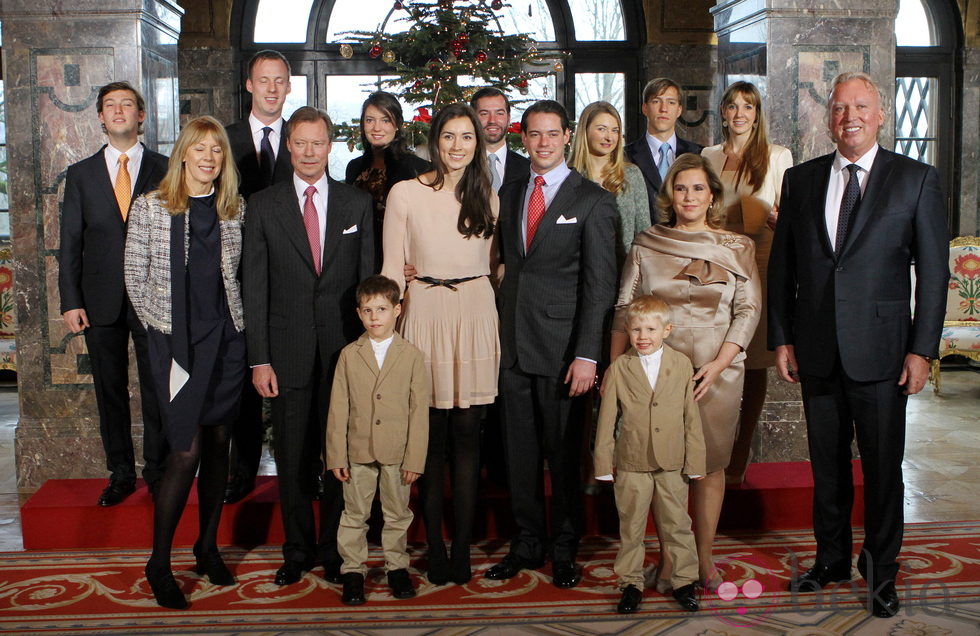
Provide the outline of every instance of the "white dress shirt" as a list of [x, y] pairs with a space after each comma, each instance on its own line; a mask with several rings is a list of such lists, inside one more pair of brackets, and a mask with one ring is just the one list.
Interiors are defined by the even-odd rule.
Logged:
[[261, 142], [264, 135], [263, 128], [267, 126], [273, 130], [269, 134], [269, 140], [275, 157], [278, 158], [278, 154], [280, 143], [283, 121], [280, 117], [270, 124], [264, 124], [253, 115], [255, 114], [250, 113], [248, 119], [255, 149], [256, 155], [260, 157], [261, 149]]
[[135, 192], [136, 183], [140, 168], [143, 154], [143, 147], [141, 143], [137, 142], [133, 147], [123, 152], [108, 144], [105, 149], [104, 154], [108, 171], [113, 188], [115, 187], [116, 180], [119, 168], [119, 159], [123, 153], [129, 157], [127, 168], [130, 176], [132, 192]]
[[369, 337], [379, 370], [383, 367], [383, 363], [386, 357], [386, 355], [393, 340], [393, 335], [379, 342]]
[[839, 216], [842, 199], [850, 176], [847, 166], [853, 163], [857, 164], [861, 169], [857, 171], [857, 176], [861, 190], [862, 199], [867, 186], [868, 176], [879, 147], [876, 143], [867, 153], [854, 162], [848, 161], [837, 150], [832, 164], [825, 205], [825, 220], [831, 247], [835, 244]]
[[562, 184], [571, 172], [571, 170], [564, 161], [546, 174], [541, 175], [531, 170], [527, 188], [524, 197], [522, 208], [521, 227], [522, 245], [526, 246], [527, 214], [528, 206], [530, 198], [535, 186], [535, 177], [542, 176], [546, 179], [542, 188], [545, 200], [545, 209], [546, 213]]
[[294, 173], [293, 176], [293, 182], [297, 197], [301, 216], [305, 205], [306, 198], [305, 191], [311, 185], [315, 187], [317, 191], [313, 196], [313, 200], [317, 213], [318, 218], [321, 250], [324, 248], [325, 241], [326, 221], [326, 215], [328, 195], [328, 181], [326, 173], [314, 184], [309, 184]]
[[488, 156], [491, 154], [495, 154], [498, 159], [497, 168], [500, 172], [501, 183], [503, 183], [506, 166], [508, 152], [508, 148], [505, 142], [499, 149], [494, 152], [488, 152]]
[[651, 354], [645, 355], [639, 354], [640, 361], [649, 383], [652, 391], [656, 390], [657, 381], [663, 357], [663, 345], [657, 351]]
[[660, 147], [664, 144], [668, 144], [668, 153], [667, 151], [668, 166], [672, 164], [676, 157], [677, 145], [677, 138], [675, 133], [665, 142], [663, 142], [648, 132], [646, 132], [646, 139], [653, 157], [654, 162], [659, 171], [661, 158], [660, 155]]

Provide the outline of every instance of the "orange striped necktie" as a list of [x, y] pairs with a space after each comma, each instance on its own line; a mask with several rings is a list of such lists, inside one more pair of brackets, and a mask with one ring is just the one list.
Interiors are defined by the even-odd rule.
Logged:
[[130, 175], [127, 166], [129, 159], [128, 155], [122, 154], [119, 158], [119, 166], [114, 187], [114, 192], [120, 211], [124, 223], [127, 219], [132, 196], [132, 188]]

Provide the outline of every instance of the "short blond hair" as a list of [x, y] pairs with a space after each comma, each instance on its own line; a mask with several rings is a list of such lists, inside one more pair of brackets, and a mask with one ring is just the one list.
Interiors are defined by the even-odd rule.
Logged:
[[670, 324], [670, 307], [664, 300], [657, 296], [652, 294], [647, 294], [634, 298], [627, 307], [626, 320], [627, 327], [630, 324], [633, 318], [646, 317], [652, 317], [660, 321], [662, 327], [666, 327]]

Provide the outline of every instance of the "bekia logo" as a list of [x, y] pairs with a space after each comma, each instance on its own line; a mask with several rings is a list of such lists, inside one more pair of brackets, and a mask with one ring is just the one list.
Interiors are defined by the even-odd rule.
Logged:
[[767, 564], [747, 554], [733, 554], [728, 557], [716, 560], [715, 571], [718, 575], [727, 572], [732, 580], [723, 581], [714, 591], [704, 590], [700, 602], [703, 610], [712, 613], [723, 622], [736, 627], [745, 627], [772, 613], [773, 609], [771, 605], [757, 602], [766, 592], [766, 585], [763, 581], [773, 581], [772, 572]]

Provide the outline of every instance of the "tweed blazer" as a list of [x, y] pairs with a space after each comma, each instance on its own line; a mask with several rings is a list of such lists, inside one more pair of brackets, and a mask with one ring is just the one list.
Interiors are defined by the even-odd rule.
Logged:
[[[606, 388], [600, 405], [594, 455], [595, 475], [600, 476], [612, 474], [614, 469], [635, 472], [648, 472], [660, 469], [671, 471], [679, 470], [688, 475], [706, 475], [706, 452], [699, 409], [693, 398], [694, 389], [692, 364], [686, 356], [665, 344], [655, 391], [651, 388], [638, 354], [632, 348], [613, 362], [607, 372]], [[615, 433], [617, 415], [621, 411], [622, 416], [619, 432]]]
[[[171, 227], [171, 214], [162, 203], [158, 190], [136, 198], [129, 213], [124, 259], [124, 273], [127, 292], [136, 313], [142, 324], [167, 334], [172, 332], [170, 235]], [[239, 213], [235, 218], [219, 222], [221, 245], [221, 267], [228, 306], [237, 331], [244, 331], [244, 316], [241, 293], [237, 275], [242, 249], [242, 230], [245, 212], [244, 200], [239, 197]], [[186, 265], [189, 249], [189, 224], [184, 224], [184, 261]]]
[[351, 462], [362, 463], [400, 464], [404, 470], [419, 473], [424, 472], [428, 442], [428, 409], [431, 393], [429, 376], [424, 357], [420, 350], [395, 332], [382, 366], [379, 370], [369, 337], [366, 333], [341, 351], [334, 376], [326, 425], [326, 466], [328, 470], [349, 467]]

